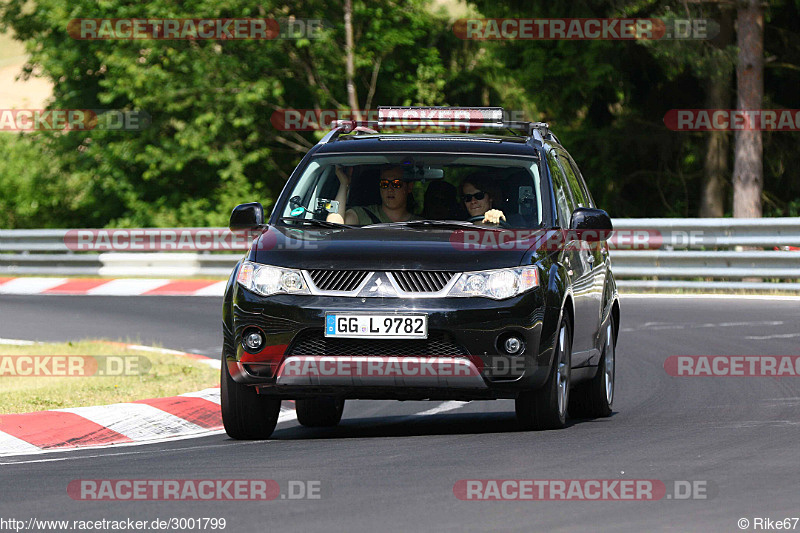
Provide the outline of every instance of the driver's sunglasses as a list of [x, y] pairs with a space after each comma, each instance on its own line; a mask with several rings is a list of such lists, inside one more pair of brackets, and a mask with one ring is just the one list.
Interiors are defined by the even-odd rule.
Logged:
[[393, 188], [394, 189], [401, 189], [405, 182], [399, 179], [394, 180], [380, 180], [380, 188], [383, 189]]
[[473, 194], [464, 194], [463, 197], [463, 201], [466, 203], [472, 202], [473, 198], [479, 201], [484, 199], [486, 195], [486, 193], [482, 191], [480, 191]]

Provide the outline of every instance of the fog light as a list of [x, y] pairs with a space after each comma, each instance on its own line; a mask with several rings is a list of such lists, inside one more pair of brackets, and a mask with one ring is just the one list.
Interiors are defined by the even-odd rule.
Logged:
[[264, 338], [262, 334], [258, 331], [254, 330], [250, 330], [244, 333], [244, 341], [245, 347], [251, 350], [260, 350], [264, 342]]
[[504, 348], [507, 353], [512, 354], [516, 354], [521, 350], [522, 346], [522, 341], [518, 337], [512, 336], [505, 340], [504, 344]]

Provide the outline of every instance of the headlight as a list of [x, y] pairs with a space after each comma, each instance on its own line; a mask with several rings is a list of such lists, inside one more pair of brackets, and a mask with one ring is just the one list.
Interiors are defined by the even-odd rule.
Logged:
[[451, 297], [485, 297], [500, 300], [514, 297], [539, 285], [538, 269], [534, 266], [523, 267], [462, 273], [457, 281], [448, 294]]
[[301, 294], [311, 294], [299, 270], [262, 265], [246, 261], [240, 267], [237, 277], [237, 282], [245, 288], [264, 296], [280, 293]]

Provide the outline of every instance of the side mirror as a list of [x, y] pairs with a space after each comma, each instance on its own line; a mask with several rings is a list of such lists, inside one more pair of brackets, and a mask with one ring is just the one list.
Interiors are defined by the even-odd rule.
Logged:
[[606, 241], [611, 235], [613, 231], [613, 226], [610, 217], [604, 210], [591, 208], [585, 208], [581, 207], [574, 210], [571, 217], [570, 226], [570, 230], [577, 232], [579, 240], [590, 242]]
[[229, 228], [232, 232], [239, 231], [245, 231], [257, 229], [263, 226], [264, 222], [264, 215], [263, 206], [257, 202], [253, 202], [238, 205], [233, 210], [230, 217]]

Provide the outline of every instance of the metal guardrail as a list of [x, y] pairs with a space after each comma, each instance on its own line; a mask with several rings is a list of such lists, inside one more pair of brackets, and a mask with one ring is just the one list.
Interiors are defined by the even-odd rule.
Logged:
[[[800, 247], [800, 218], [725, 219], [615, 219], [611, 258], [614, 272], [620, 287], [638, 288], [764, 289], [800, 290], [800, 251], [774, 250], [783, 247]], [[225, 253], [191, 252], [108, 252], [98, 253], [76, 252], [75, 247], [66, 245], [68, 232], [74, 235], [74, 230], [0, 230], [0, 275], [33, 275], [130, 277], [135, 276], [158, 277], [226, 277], [246, 246], [235, 242]], [[225, 228], [207, 228], [209, 232], [225, 233]]]
[[676, 248], [700, 249], [705, 248], [764, 247], [769, 249], [785, 246], [800, 246], [800, 218], [787, 217], [781, 218], [737, 219], [729, 218], [707, 218], [703, 219], [693, 218], [671, 219], [657, 218], [613, 219], [614, 230], [658, 232], [661, 239], [661, 247], [667, 249]]

